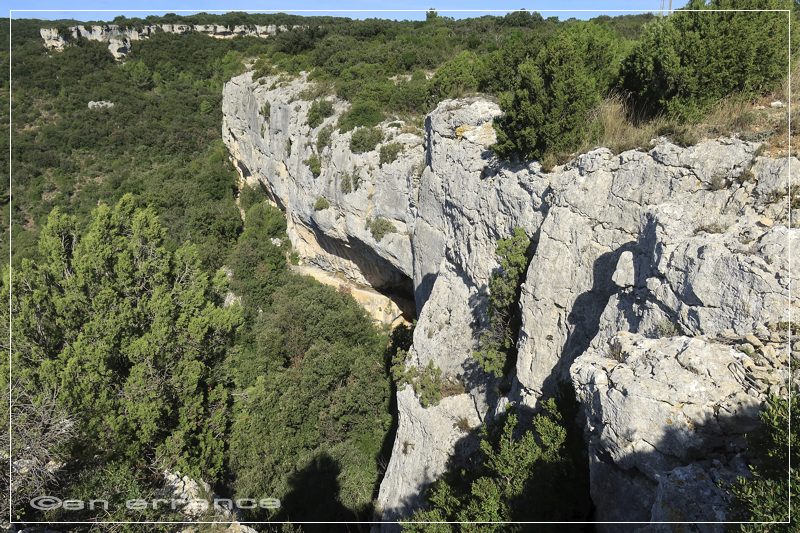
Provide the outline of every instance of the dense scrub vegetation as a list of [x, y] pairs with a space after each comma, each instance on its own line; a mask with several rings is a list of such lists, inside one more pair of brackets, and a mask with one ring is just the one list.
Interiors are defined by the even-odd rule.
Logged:
[[[3, 390], [14, 392], [14, 458], [53, 458], [67, 463], [54, 477], [44, 469], [31, 469], [34, 482], [11, 503], [16, 517], [29, 520], [173, 520], [178, 517], [163, 510], [133, 511], [118, 506], [109, 517], [86, 509], [73, 515], [61, 510], [40, 513], [25, 503], [32, 497], [45, 493], [68, 499], [108, 492], [111, 506], [132, 498], [154, 498], [160, 482], [153, 473], [168, 467], [210, 483], [224, 496], [280, 498], [284, 503], [278, 515], [251, 515], [251, 519], [313, 518], [321, 511], [331, 519], [369, 519], [391, 417], [388, 403], [391, 384], [384, 365], [389, 338], [350, 296], [288, 272], [289, 244], [284, 213], [267, 205], [264, 190], [245, 186], [236, 205], [237, 177], [220, 138], [222, 83], [243, 69], [241, 59], [265, 52], [265, 41], [253, 38], [221, 40], [194, 34], [184, 36], [159, 34], [147, 41], [136, 41], [125, 65], [116, 64], [104, 44], [77, 39], [62, 53], [46, 53], [37, 38], [44, 21], [13, 21], [11, 125], [12, 129], [11, 190], [5, 191], [4, 252], [14, 254], [3, 285], [13, 296], [11, 311], [12, 353], [2, 366], [14, 365], [13, 385], [2, 379]], [[89, 109], [89, 100], [113, 101], [114, 108]], [[332, 110], [322, 101], [317, 110], [323, 118]], [[43, 435], [21, 429], [45, 427]], [[331, 476], [326, 486], [318, 476]]]
[[588, 465], [583, 455], [582, 431], [573, 422], [579, 406], [570, 387], [562, 386], [560, 396], [543, 402], [544, 411], [534, 417], [531, 430], [519, 432], [516, 407], [511, 407], [493, 423], [480, 427], [479, 456], [471, 468], [452, 470], [431, 485], [425, 495], [429, 509], [416, 511], [403, 525], [403, 531], [420, 532], [446, 532], [470, 530], [459, 524], [430, 524], [410, 522], [500, 522], [481, 525], [481, 531], [528, 531], [529, 526], [502, 522], [556, 522], [548, 525], [538, 524], [536, 531], [580, 531], [581, 527], [562, 523], [585, 520], [590, 517], [591, 501], [588, 492]]

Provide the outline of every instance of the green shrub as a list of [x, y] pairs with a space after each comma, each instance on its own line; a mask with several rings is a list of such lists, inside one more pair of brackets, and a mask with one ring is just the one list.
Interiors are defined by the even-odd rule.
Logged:
[[370, 104], [366, 103], [358, 103], [353, 105], [351, 109], [339, 118], [339, 130], [343, 133], [351, 130], [357, 127], [372, 127], [382, 122], [386, 117], [378, 110]]
[[370, 230], [376, 241], [380, 241], [388, 233], [392, 233], [397, 231], [396, 227], [388, 220], [381, 218], [367, 218], [364, 228]]
[[252, 82], [259, 79], [270, 75], [272, 71], [271, 58], [265, 56], [260, 58], [253, 64], [253, 72], [251, 76]]
[[271, 113], [271, 105], [269, 101], [266, 101], [263, 105], [260, 110], [261, 115], [266, 119], [269, 120]]
[[398, 157], [399, 153], [403, 151], [403, 145], [399, 143], [394, 142], [389, 144], [383, 145], [380, 150], [380, 163], [381, 165], [395, 161]]
[[514, 152], [524, 159], [541, 159], [547, 151], [571, 153], [586, 136], [592, 126], [590, 114], [607, 92], [616, 70], [616, 51], [619, 45], [609, 30], [590, 23], [579, 23], [553, 37], [536, 56], [520, 64], [517, 81], [513, 91], [500, 93], [497, 100], [505, 116], [494, 123], [499, 137], [494, 148], [500, 157], [509, 158]]
[[330, 206], [329, 202], [324, 198], [320, 196], [317, 200], [314, 206], [314, 210], [316, 211], [320, 211], [329, 208]]
[[454, 59], [442, 65], [437, 71], [428, 83], [428, 89], [429, 101], [433, 102], [437, 102], [447, 98], [457, 97], [465, 90], [475, 90], [478, 84], [474, 74], [475, 70], [477, 66], [475, 54], [468, 51], [464, 51]]
[[719, 0], [707, 5], [699, 0], [693, 0], [687, 7], [695, 11], [677, 11], [667, 19], [657, 19], [649, 24], [623, 66], [623, 87], [641, 101], [650, 104], [652, 113], [662, 112], [687, 121], [698, 121], [711, 105], [734, 92], [747, 96], [757, 96], [774, 87], [786, 74], [789, 57], [788, 36], [788, 13], [769, 12], [715, 11], [745, 9], [755, 10], [790, 9], [791, 3], [784, 0]]
[[358, 128], [352, 135], [350, 142], [350, 150], [355, 153], [373, 151], [376, 147], [383, 139], [383, 132], [378, 128]]
[[320, 125], [325, 119], [333, 114], [333, 105], [330, 101], [324, 100], [315, 100], [311, 105], [308, 115], [308, 124], [313, 129]]
[[316, 143], [317, 151], [320, 152], [326, 147], [330, 145], [333, 128], [332, 126], [324, 126], [318, 134]]
[[245, 308], [253, 309], [265, 306], [271, 296], [281, 282], [281, 277], [286, 269], [286, 261], [283, 246], [274, 245], [271, 239], [280, 239], [283, 243], [287, 242], [286, 227], [286, 216], [279, 208], [265, 203], [255, 204], [247, 211], [245, 219], [245, 230], [239, 237], [238, 242], [226, 262], [233, 272], [230, 286], [232, 292], [241, 297]]
[[341, 176], [340, 187], [343, 193], [348, 194], [351, 192], [357, 191], [361, 183], [361, 179], [356, 168], [352, 173], [343, 173]]
[[262, 186], [259, 184], [254, 187], [245, 182], [245, 184], [240, 191], [239, 200], [240, 206], [245, 213], [254, 205], [262, 203], [268, 199], [268, 195]]
[[319, 176], [321, 172], [321, 163], [320, 159], [318, 155], [313, 153], [305, 162], [310, 168], [314, 176]]
[[[231, 344], [240, 321], [238, 307], [221, 307], [227, 284], [224, 275], [211, 280], [201, 271], [195, 245], [186, 243], [172, 253], [162, 245], [166, 232], [152, 208], [137, 209], [134, 195], [126, 193], [114, 208], [102, 204], [94, 209], [89, 227], [79, 232], [74, 218], [53, 210], [38, 242], [44, 259], [34, 264], [26, 260], [11, 282], [12, 306], [11, 324], [17, 343], [11, 357], [16, 369], [33, 383], [61, 384], [58, 399], [75, 412], [77, 428], [85, 437], [74, 451], [87, 454], [102, 453], [132, 464], [144, 457], [159, 455], [189, 475], [214, 479], [222, 475], [226, 444], [216, 438], [228, 425], [230, 393], [214, 378], [216, 365]], [[50, 323], [46, 338], [37, 333], [36, 324]], [[27, 353], [38, 353], [42, 357], [33, 364]], [[183, 416], [166, 416], [179, 411]]]
[[434, 366], [433, 360], [429, 361], [428, 365], [421, 371], [412, 365], [406, 369], [406, 364], [407, 352], [399, 348], [392, 360], [391, 374], [399, 390], [404, 390], [406, 385], [410, 384], [416, 393], [420, 395], [420, 403], [425, 408], [436, 405], [441, 401], [443, 385], [442, 382], [442, 369]]
[[516, 354], [516, 341], [521, 323], [519, 308], [520, 293], [530, 259], [526, 253], [531, 242], [522, 228], [515, 228], [512, 238], [498, 240], [496, 254], [500, 259], [501, 271], [493, 273], [490, 282], [490, 293], [487, 311], [490, 324], [488, 329], [481, 335], [481, 349], [473, 353], [485, 372], [491, 372], [496, 376], [503, 374], [509, 362], [508, 356]]
[[[800, 433], [800, 396], [795, 392], [790, 399], [782, 399], [772, 395], [769, 399], [767, 409], [761, 413], [761, 434], [749, 438], [750, 450], [755, 452], [757, 457], [762, 462], [757, 466], [751, 466], [753, 477], [740, 479], [726, 487], [731, 502], [732, 520], [759, 522], [789, 522], [789, 498], [800, 499], [800, 443], [797, 438]], [[740, 530], [750, 532], [795, 531], [793, 524], [742, 524]]]
[[287, 139], [285, 143], [285, 147], [286, 155], [287, 157], [291, 156], [292, 148], [292, 144], [291, 139]]
[[[412, 516], [401, 521], [403, 532], [433, 533], [448, 530], [426, 522], [565, 522], [586, 520], [590, 516], [589, 473], [581, 431], [571, 421], [577, 413], [577, 403], [573, 399], [570, 405], [562, 398], [543, 401], [544, 410], [533, 418], [533, 429], [521, 433], [517, 426], [518, 418], [514, 405], [496, 421], [480, 428], [479, 457], [470, 468], [460, 468], [445, 473], [442, 478], [434, 482], [425, 493], [426, 509], [415, 511]], [[527, 531], [507, 524], [483, 531]], [[576, 530], [561, 524], [555, 531]], [[459, 420], [459, 428], [466, 431], [470, 426]]]
[[668, 319], [665, 319], [656, 324], [656, 330], [658, 338], [668, 338], [678, 336], [680, 333], [675, 323]]
[[[428, 82], [423, 71], [416, 71], [410, 80], [403, 80], [399, 81], [392, 92], [389, 103], [389, 107], [393, 110], [400, 112], [412, 114], [423, 113], [427, 110], [426, 103], [428, 99]], [[397, 127], [401, 127], [400, 123], [392, 123]]]
[[247, 392], [237, 396], [230, 433], [230, 472], [236, 479], [233, 498], [272, 497], [281, 499], [281, 507], [276, 514], [257, 508], [245, 511], [247, 520], [311, 520], [322, 515], [327, 520], [346, 521], [348, 516], [365, 520], [372, 516], [370, 505], [378, 477], [381, 447], [392, 422], [389, 407], [391, 381], [385, 372], [384, 358], [389, 339], [380, 333], [371, 318], [354, 299], [305, 276], [287, 276], [282, 287], [277, 290], [252, 325], [251, 340], [232, 361], [233, 375], [239, 389]]

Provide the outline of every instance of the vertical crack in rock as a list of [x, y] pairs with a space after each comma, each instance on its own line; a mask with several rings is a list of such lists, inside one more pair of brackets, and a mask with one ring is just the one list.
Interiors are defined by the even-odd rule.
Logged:
[[[309, 85], [304, 74], [287, 81], [270, 78], [260, 85], [248, 73], [234, 78], [224, 87], [222, 135], [234, 161], [242, 163], [242, 180], [262, 184], [286, 211], [292, 244], [306, 262], [383, 290], [413, 291], [418, 319], [408, 363], [423, 367], [432, 361], [446, 377], [463, 381], [466, 390], [426, 409], [410, 387], [397, 393], [399, 423], [390, 461], [377, 500], [384, 532], [400, 529], [393, 522], [423, 505], [423, 491], [450, 466], [465, 463], [477, 448], [476, 436], [464, 434], [454, 423], [464, 417], [473, 428], [492, 419], [511, 400], [530, 418], [543, 395], [553, 394], [558, 380], [573, 380], [586, 414], [592, 493], [600, 518], [649, 520], [660, 515], [658, 505], [697, 519], [723, 512], [715, 503], [706, 510], [687, 507], [671, 487], [695, 472], [697, 453], [708, 453], [720, 463], [699, 466], [715, 481], [741, 469], [743, 459], [713, 451], [738, 442], [734, 425], [752, 419], [759, 390], [690, 358], [678, 364], [667, 348], [682, 342], [698, 353], [716, 353], [713, 347], [694, 345], [688, 338], [654, 339], [655, 335], [743, 336], [794, 317], [800, 289], [795, 268], [789, 298], [789, 249], [796, 261], [800, 243], [797, 230], [788, 228], [788, 200], [771, 201], [774, 189], [788, 189], [788, 161], [754, 156], [759, 144], [733, 139], [712, 140], [684, 149], [662, 139], [648, 153], [633, 150], [617, 155], [601, 147], [545, 174], [537, 161], [517, 166], [497, 159], [489, 147], [496, 141], [490, 122], [501, 114], [498, 105], [480, 97], [441, 102], [425, 119], [425, 130], [400, 134], [386, 122], [378, 126], [388, 142], [400, 142], [404, 148], [395, 162], [380, 164], [379, 149], [359, 154], [349, 150], [351, 133], [332, 132], [329, 145], [316, 149], [321, 129], [333, 125], [350, 104], [332, 97], [334, 114], [313, 130], [306, 123], [310, 103], [299, 96]], [[485, 317], [490, 276], [500, 266], [494, 253], [499, 239], [509, 238], [518, 226], [537, 244], [521, 293], [522, 324], [510, 394], [501, 394], [498, 380], [482, 371], [473, 355]], [[672, 363], [687, 380], [667, 402], [684, 405], [674, 413], [665, 405], [647, 413], [647, 394], [642, 392], [637, 410], [644, 418], [609, 419], [605, 403], [657, 380]], [[707, 385], [702, 401], [677, 396], [691, 383], [707, 383], [712, 374], [731, 386]], [[627, 362], [603, 359], [620, 331], [638, 340], [620, 352]], [[722, 170], [730, 177], [727, 189], [714, 190], [707, 184]], [[315, 176], [305, 161], [318, 152], [322, 170]], [[643, 434], [642, 420], [652, 421], [659, 434]], [[651, 362], [652, 374], [634, 363], [637, 356]], [[624, 505], [614, 495], [641, 494]], [[739, 357], [726, 352], [718, 356], [719, 364]], [[749, 167], [756, 181], [738, 180]], [[330, 204], [323, 210], [313, 208], [320, 197]], [[724, 438], [699, 428], [718, 428]], [[386, 232], [371, 230], [379, 219]], [[261, 115], [267, 101], [270, 116]]]

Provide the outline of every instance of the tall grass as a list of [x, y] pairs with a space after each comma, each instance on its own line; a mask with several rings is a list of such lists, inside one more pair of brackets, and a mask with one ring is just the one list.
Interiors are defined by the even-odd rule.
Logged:
[[[755, 109], [756, 101], [732, 94], [715, 104], [700, 123], [683, 123], [679, 117], [668, 117], [661, 115], [649, 117], [635, 107], [631, 100], [620, 94], [612, 93], [586, 118], [592, 125], [575, 154], [585, 153], [597, 147], [607, 147], [615, 154], [634, 149], [648, 150], [652, 147], [651, 140], [661, 136], [668, 137], [673, 143], [683, 146], [690, 146], [704, 139], [739, 134], [743, 139], [774, 142], [781, 136], [785, 139], [789, 126], [788, 115], [773, 114]], [[800, 61], [793, 71], [772, 94], [772, 98], [788, 102], [791, 90], [793, 107], [797, 102], [797, 110], [792, 118], [792, 131], [800, 132]], [[543, 170], [548, 171], [556, 164], [566, 161], [565, 154], [547, 153], [542, 161]]]

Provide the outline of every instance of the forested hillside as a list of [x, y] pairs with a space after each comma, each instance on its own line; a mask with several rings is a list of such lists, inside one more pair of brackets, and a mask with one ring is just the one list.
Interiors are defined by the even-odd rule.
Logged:
[[[254, 83], [285, 83], [305, 71], [314, 84], [301, 97], [313, 102], [308, 125], [314, 129], [330, 116], [335, 98], [350, 105], [335, 127], [340, 132], [355, 130], [351, 150], [375, 149], [373, 128], [388, 119], [421, 134], [426, 114], [444, 100], [482, 93], [496, 101], [505, 115], [494, 122], [496, 154], [514, 164], [538, 159], [547, 170], [601, 144], [617, 152], [646, 145], [660, 134], [686, 146], [702, 137], [734, 133], [767, 142], [767, 149], [788, 152], [789, 114], [757, 114], [752, 107], [766, 95], [788, 95], [788, 13], [679, 12], [666, 19], [649, 14], [562, 21], [526, 11], [454, 21], [431, 10], [423, 22], [237, 13], [86, 21], [84, 25], [118, 24], [121, 28], [160, 24], [281, 25], [300, 27], [266, 38], [215, 39], [192, 31], [183, 36], [159, 31], [149, 39], [135, 41], [125, 61], [115, 61], [105, 43], [74, 38], [62, 53], [44, 49], [38, 28], [57, 27], [63, 36], [76, 21], [14, 20], [0, 24], [1, 59], [11, 62], [11, 79], [0, 88], [3, 119], [10, 125], [10, 148], [0, 150], [7, 187], [3, 195], [3, 289], [10, 292], [10, 308], [2, 313], [11, 333], [0, 384], [11, 397], [11, 413], [0, 407], [3, 420], [11, 420], [12, 460], [23, 466], [2, 480], [12, 497], [0, 507], [17, 521], [85, 522], [69, 531], [176, 529], [168, 525], [102, 525], [94, 522], [177, 521], [181, 517], [167, 508], [127, 509], [125, 500], [158, 498], [165, 468], [206, 482], [223, 498], [280, 498], [281, 508], [245, 510], [244, 519], [263, 521], [370, 521], [398, 422], [393, 398], [401, 378], [390, 370], [411, 347], [411, 327], [379, 327], [349, 294], [290, 272], [293, 255], [284, 212], [267, 202], [267, 191], [241, 184], [221, 137], [223, 84], [249, 70]], [[452, 472], [428, 493], [430, 510], [414, 516], [426, 520], [591, 520], [586, 459], [568, 390], [521, 432], [513, 411], [482, 431], [479, 468]], [[525, 277], [527, 240], [514, 248], [515, 274], [507, 263], [491, 282], [493, 326], [476, 356], [485, 371], [508, 374], [518, 333], [520, 285]], [[108, 497], [109, 512], [35, 509], [29, 502], [41, 494], [80, 500]], [[790, 9], [782, 0], [720, 0], [708, 5], [692, 1], [694, 9]], [[334, 130], [330, 126], [315, 144], [319, 154]], [[381, 149], [381, 164], [397, 157], [390, 145]], [[91, 101], [112, 102], [113, 106], [89, 107]], [[308, 524], [303, 531], [336, 529]]]

